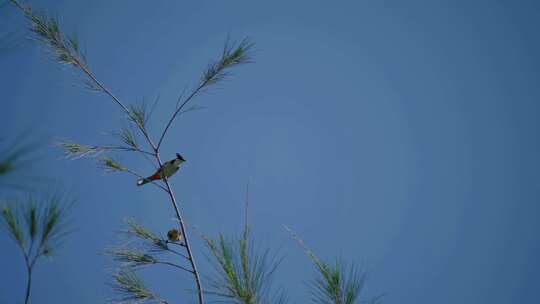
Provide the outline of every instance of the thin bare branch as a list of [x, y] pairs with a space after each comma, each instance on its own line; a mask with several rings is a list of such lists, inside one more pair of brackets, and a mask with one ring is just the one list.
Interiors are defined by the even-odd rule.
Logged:
[[[187, 256], [179, 252], [169, 248], [166, 250], [171, 253], [175, 254], [182, 257], [187, 260], [191, 260]], [[169, 243], [167, 244], [175, 244], [173, 243], [167, 242]], [[178, 245], [180, 245], [179, 243]]]
[[194, 273], [193, 271], [188, 269], [184, 267], [173, 263], [161, 261], [157, 261], [156, 264], [161, 264], [170, 266], [175, 267], [177, 268], [185, 271], [192, 274]]
[[249, 57], [249, 53], [253, 46], [254, 45], [246, 38], [237, 44], [226, 42], [220, 59], [215, 62], [211, 63], [203, 75], [200, 83], [176, 110], [171, 117], [161, 135], [157, 145], [157, 150], [160, 147], [168, 130], [173, 122], [182, 110], [202, 89], [215, 83], [229, 76], [228, 70], [233, 67], [251, 62], [251, 58]]
[[[87, 67], [83, 65], [81, 69], [98, 87], [102, 89], [104, 93], [108, 95], [115, 103], [119, 105], [128, 116], [129, 117], [133, 117], [132, 111], [127, 107], [107, 88], [97, 79]], [[157, 148], [144, 126], [138, 122], [134, 120], [134, 121], [138, 128], [146, 139], [151, 148], [152, 148], [155, 152]]]

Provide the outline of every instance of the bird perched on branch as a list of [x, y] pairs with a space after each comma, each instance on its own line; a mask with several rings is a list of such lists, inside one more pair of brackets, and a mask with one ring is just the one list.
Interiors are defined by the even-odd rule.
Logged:
[[165, 178], [168, 178], [175, 174], [179, 169], [181, 164], [185, 162], [185, 160], [180, 154], [176, 153], [176, 158], [172, 160], [166, 162], [152, 175], [148, 177], [139, 179], [137, 182], [137, 186], [141, 186], [147, 183]]
[[182, 234], [182, 233], [176, 229], [172, 229], [167, 232], [168, 241], [173, 242], [182, 242], [183, 239]]

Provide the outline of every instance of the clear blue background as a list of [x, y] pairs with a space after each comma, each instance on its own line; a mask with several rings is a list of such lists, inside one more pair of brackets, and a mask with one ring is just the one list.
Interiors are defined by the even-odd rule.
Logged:
[[[127, 103], [162, 97], [150, 125], [155, 135], [161, 130], [185, 84], [194, 85], [210, 59], [217, 57], [228, 33], [235, 39], [248, 35], [257, 43], [254, 64], [238, 69], [233, 78], [195, 101], [208, 109], [189, 113], [176, 122], [163, 149], [168, 158], [180, 151], [188, 161], [173, 183], [188, 222], [212, 236], [222, 231], [234, 234], [241, 230], [245, 187], [250, 182], [253, 234], [267, 247], [280, 248], [285, 258], [274, 283], [285, 288], [293, 302], [304, 303], [310, 298], [305, 284], [314, 272], [298, 245], [288, 237], [281, 224], [289, 224], [318, 255], [329, 260], [337, 256], [368, 266], [370, 273], [366, 296], [387, 292], [385, 303], [532, 303], [538, 301], [540, 241], [539, 230], [539, 131], [540, 8], [536, 1], [352, 1], [348, 2], [270, 1], [35, 1], [31, 4], [59, 15], [65, 30], [79, 34], [94, 73]], [[51, 145], [45, 145], [43, 160], [30, 171], [69, 189], [80, 201], [72, 216], [77, 229], [52, 263], [42, 262], [35, 271], [34, 303], [100, 303], [110, 298], [109, 275], [115, 264], [99, 252], [117, 242], [122, 219], [130, 216], [163, 233], [174, 225], [171, 207], [165, 196], [150, 187], [136, 188], [132, 177], [102, 174], [92, 161], [65, 161]], [[2, 137], [11, 137], [30, 127], [47, 144], [61, 138], [86, 143], [110, 143], [110, 138], [102, 134], [122, 127], [122, 113], [104, 96], [82, 90], [72, 69], [56, 67], [34, 44], [23, 41], [0, 53], [0, 76]], [[0, 303], [16, 303], [23, 297], [25, 277], [21, 255], [3, 233], [0, 237]], [[149, 283], [173, 303], [194, 303], [196, 298], [183, 290], [194, 288], [189, 276], [162, 269], [149, 269], [143, 272]], [[2, 27], [24, 35], [22, 18], [10, 6], [2, 7]], [[146, 161], [124, 156], [123, 161], [140, 172], [151, 171]], [[192, 236], [202, 270], [210, 269], [201, 254], [202, 241]]]

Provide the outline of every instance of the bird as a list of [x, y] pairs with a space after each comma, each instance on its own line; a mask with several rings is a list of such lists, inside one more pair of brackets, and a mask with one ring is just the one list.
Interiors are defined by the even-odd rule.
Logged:
[[173, 242], [182, 242], [183, 239], [182, 234], [182, 233], [176, 229], [172, 229], [167, 232], [168, 241]]
[[186, 160], [178, 153], [176, 153], [176, 158], [172, 160], [166, 162], [152, 175], [148, 177], [137, 180], [137, 186], [141, 186], [147, 183], [165, 178], [169, 178], [176, 173], [179, 169], [181, 165]]

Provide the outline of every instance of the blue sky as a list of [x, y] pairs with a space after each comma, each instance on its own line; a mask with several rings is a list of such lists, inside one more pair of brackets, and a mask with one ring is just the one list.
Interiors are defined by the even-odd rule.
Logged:
[[[36, 8], [45, 9], [60, 17], [64, 29], [78, 34], [94, 73], [128, 104], [161, 97], [149, 127], [156, 133], [162, 129], [184, 85], [194, 85], [211, 58], [218, 56], [227, 34], [234, 38], [251, 37], [256, 44], [255, 63], [236, 70], [234, 77], [195, 101], [206, 109], [187, 114], [173, 126], [163, 149], [167, 159], [179, 151], [187, 160], [185, 168], [172, 180], [187, 221], [212, 236], [220, 232], [238, 233], [242, 227], [244, 187], [250, 181], [252, 230], [261, 245], [279, 249], [286, 258], [276, 275], [275, 284], [286, 289], [292, 302], [303, 303], [310, 297], [305, 283], [314, 275], [312, 267], [297, 245], [282, 228], [282, 223], [291, 226], [317, 254], [326, 259], [338, 257], [365, 265], [371, 270], [365, 295], [386, 294], [385, 303], [531, 303], [537, 298], [540, 245], [539, 227], [539, 100], [540, 41], [538, 34], [540, 7], [535, 1], [355, 1], [344, 2], [282, 1], [200, 1], [196, 3], [165, 1], [41, 1], [31, 1]], [[117, 242], [123, 218], [132, 217], [155, 230], [166, 232], [174, 223], [172, 210], [165, 196], [148, 187], [138, 189], [130, 176], [103, 174], [92, 161], [63, 161], [59, 151], [46, 144], [42, 150], [43, 158], [31, 171], [69, 189], [79, 202], [72, 215], [77, 232], [69, 238], [54, 261], [41, 263], [35, 272], [35, 303], [101, 303], [109, 297], [109, 273], [115, 265], [99, 252]], [[110, 143], [105, 134], [122, 126], [122, 114], [106, 97], [80, 89], [76, 73], [51, 63], [41, 49], [22, 39], [0, 54], [0, 73], [2, 136], [8, 138], [29, 128], [46, 143], [67, 139], [84, 143]], [[22, 259], [15, 246], [1, 234], [0, 303], [16, 303], [23, 296], [25, 276]], [[148, 268], [144, 273], [150, 285], [174, 303], [196, 298], [183, 290], [194, 288], [188, 276]], [[23, 20], [9, 7], [2, 7], [2, 26], [24, 37]], [[151, 170], [144, 160], [124, 156], [123, 161], [142, 173]], [[210, 269], [201, 254], [202, 242], [192, 235], [202, 270]]]

